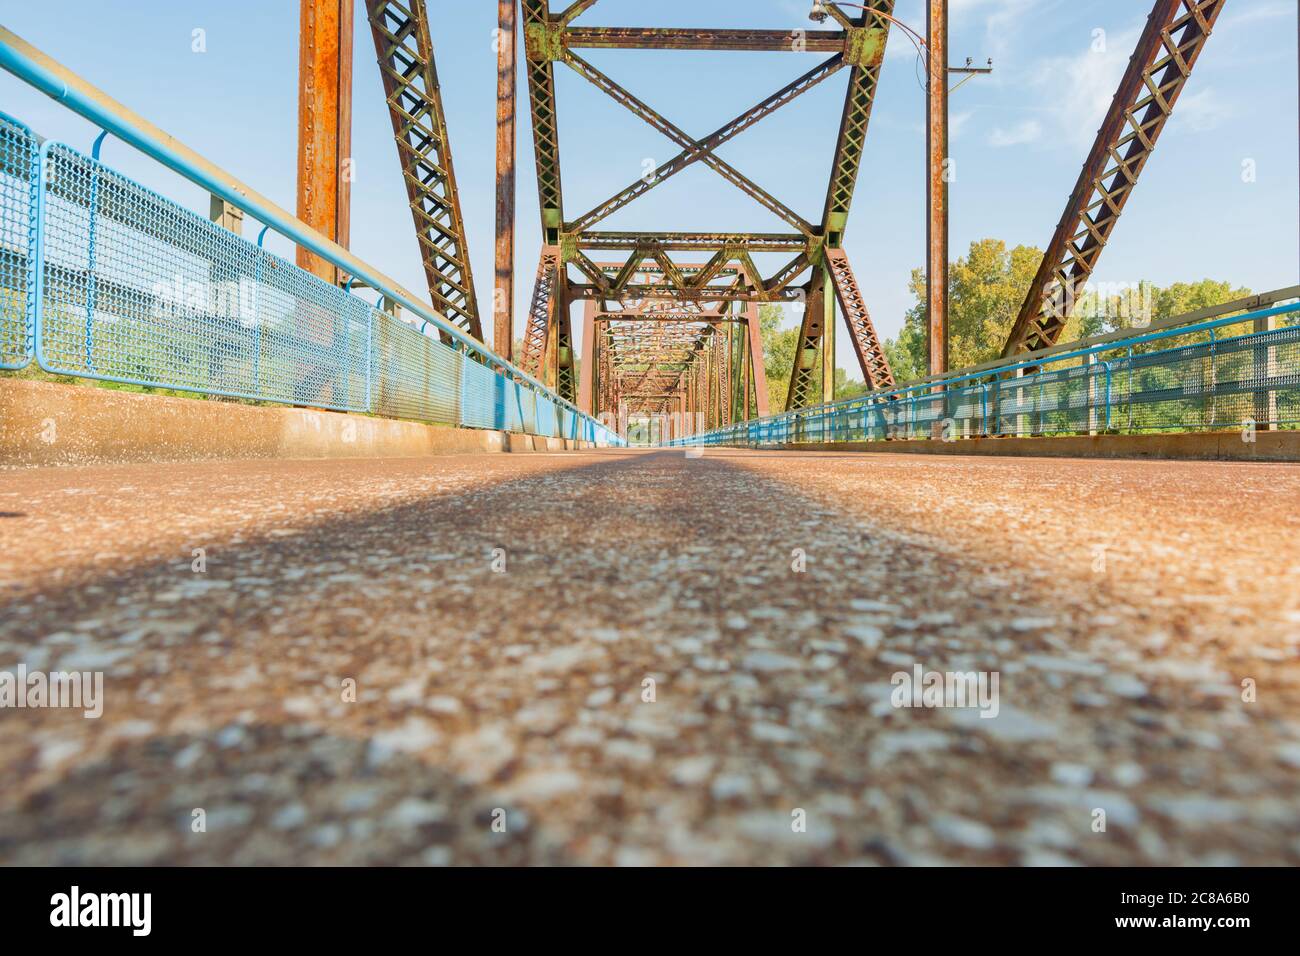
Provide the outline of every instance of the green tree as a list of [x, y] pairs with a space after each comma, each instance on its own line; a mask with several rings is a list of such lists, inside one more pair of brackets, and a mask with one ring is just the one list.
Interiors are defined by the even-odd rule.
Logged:
[[[1005, 241], [985, 238], [971, 243], [967, 256], [951, 263], [949, 277], [949, 367], [955, 370], [996, 358], [1005, 343], [1042, 256], [1041, 249], [1019, 245], [1008, 251]], [[919, 269], [913, 271], [909, 287], [917, 302], [906, 314], [903, 328], [896, 338], [887, 340], [885, 347], [897, 380], [905, 381], [926, 375], [928, 367], [926, 351], [928, 315], [925, 273]]]
[[764, 370], [767, 379], [769, 410], [774, 414], [784, 409], [798, 341], [799, 327], [781, 329], [785, 316], [784, 307], [775, 303], [764, 303], [759, 306], [760, 330], [763, 347]]

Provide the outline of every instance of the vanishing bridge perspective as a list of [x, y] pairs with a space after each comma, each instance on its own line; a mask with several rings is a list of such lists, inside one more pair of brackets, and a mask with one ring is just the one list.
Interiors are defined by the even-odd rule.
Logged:
[[[950, 189], [980, 189], [1016, 202], [1013, 176], [978, 184], [950, 176], [951, 92], [1002, 67], [950, 56], [948, 0], [801, 3], [798, 22], [779, 4], [629, 4], [616, 0], [498, 0], [489, 15], [433, 0], [299, 0], [296, 69], [281, 72], [297, 99], [294, 209], [275, 194], [267, 143], [238, 156], [242, 180], [166, 131], [172, 116], [139, 114], [58, 48], [58, 34], [0, 26], [0, 582], [0, 864], [703, 864], [1300, 865], [1300, 290], [1295, 247], [1277, 252], [1271, 285], [1091, 322], [1104, 255], [1141, 183], [1199, 159], [1189, 148], [1146, 170], [1240, 0], [1158, 0], [1123, 38], [1126, 63], [1064, 206], [1031, 208], [1046, 242], [1006, 302], [963, 295], [949, 247]], [[730, 118], [695, 103], [678, 123], [650, 85], [636, 92], [616, 79], [622, 60], [642, 70], [762, 55], [799, 75]], [[885, 223], [875, 205], [898, 185], [872, 148], [871, 114], [893, 69], [924, 90], [924, 222]], [[743, 136], [808, 96], [829, 142], [809, 207], [806, 174], [763, 186], [744, 172]], [[366, 237], [353, 214], [379, 191], [354, 175], [354, 118], [389, 117], [407, 213]], [[438, 45], [465, 19], [492, 39], [474, 54], [495, 77], [495, 152], [461, 150], [451, 92], [480, 82]], [[904, 328], [868, 299], [884, 266], [845, 245], [851, 226], [915, 238], [924, 258]], [[590, 207], [584, 199], [628, 114], [667, 151], [626, 172], [627, 185]], [[690, 212], [711, 217], [738, 189], [772, 229], [686, 228], [668, 183], [708, 172]], [[398, 248], [417, 255], [424, 288], [407, 288], [401, 267], [354, 248]], [[959, 311], [980, 312], [978, 361], [957, 360]], [[1273, 180], [1279, 217], [1297, 220], [1295, 166]], [[1295, 102], [1255, 91], [1273, 125], [1296, 126]], [[144, 41], [115, 70], [164, 75]], [[52, 137], [50, 115], [92, 125], [87, 142]], [[1254, 224], [1224, 217], [1223, 248], [1248, 246]], [[516, 228], [516, 203], [535, 186], [539, 221]], [[495, 241], [475, 280], [468, 237]], [[384, 105], [352, 98], [363, 79], [382, 86]], [[1152, 249], [1181, 241], [1174, 215]], [[787, 147], [811, 154], [806, 129]]]

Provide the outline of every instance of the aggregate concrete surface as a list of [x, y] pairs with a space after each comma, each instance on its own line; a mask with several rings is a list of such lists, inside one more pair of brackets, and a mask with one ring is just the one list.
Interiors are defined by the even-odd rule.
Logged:
[[[103, 671], [103, 717], [90, 720], [72, 708], [0, 709], [0, 863], [1101, 864], [1300, 864], [1300, 466], [1282, 464], [961, 458], [719, 450], [694, 458], [670, 450], [335, 461], [247, 461], [0, 471], [0, 671]], [[921, 671], [998, 674], [997, 707], [895, 707], [896, 681]]]

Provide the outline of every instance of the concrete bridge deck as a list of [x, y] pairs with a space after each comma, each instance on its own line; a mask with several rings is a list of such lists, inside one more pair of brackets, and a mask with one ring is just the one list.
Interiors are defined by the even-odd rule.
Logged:
[[[0, 471], [0, 670], [104, 670], [104, 714], [97, 721], [68, 710], [0, 709], [0, 863], [706, 863], [1300, 863], [1300, 466], [1284, 464], [1011, 459], [708, 450], [702, 457], [634, 451], [343, 461], [247, 461]], [[891, 675], [923, 670], [998, 672], [998, 716], [970, 709], [893, 707]], [[199, 808], [207, 832], [191, 832]]]

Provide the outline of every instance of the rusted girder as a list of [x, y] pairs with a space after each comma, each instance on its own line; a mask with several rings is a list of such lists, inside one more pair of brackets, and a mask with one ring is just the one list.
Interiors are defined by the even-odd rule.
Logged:
[[432, 304], [446, 318], [479, 340], [483, 338], [481, 323], [432, 46], [424, 4], [418, 0], [367, 0], [367, 11], [406, 190], [413, 218]]
[[752, 252], [797, 252], [808, 248], [808, 239], [801, 234], [759, 233], [694, 233], [672, 232], [583, 232], [577, 236], [576, 243], [579, 249], [594, 250], [629, 250], [647, 242], [654, 242], [667, 251], [712, 251], [725, 247], [748, 250]]
[[524, 22], [526, 62], [535, 150], [539, 196], [544, 242], [557, 245], [563, 225], [563, 205], [553, 63], [551, 54], [539, 40], [547, 35], [550, 28], [549, 0], [521, 0]]
[[[822, 221], [821, 236], [837, 245], [845, 228], [860, 168], [871, 113], [888, 37], [890, 22], [886, 17], [864, 12], [855, 24], [862, 30], [864, 51], [862, 56], [851, 72], [837, 140]], [[895, 0], [878, 0], [874, 5], [881, 14], [892, 14]]]
[[1074, 305], [1095, 268], [1101, 254], [1223, 8], [1225, 0], [1156, 0], [1105, 118], [1002, 352], [1004, 357], [1049, 346], [1057, 341]]
[[839, 248], [825, 250], [825, 261], [838, 302], [850, 332], [853, 346], [868, 389], [877, 389], [893, 386], [895, 382], [893, 374], [845, 252]]
[[[767, 294], [760, 290], [748, 290], [734, 291], [719, 287], [706, 287], [698, 290], [691, 290], [687, 293], [691, 299], [705, 301], [729, 300], [767, 302], [800, 302], [804, 297], [803, 289], [787, 287], [778, 293]], [[656, 299], [680, 299], [684, 295], [680, 291], [652, 285], [626, 285], [615, 297], [627, 300], [647, 298]], [[569, 298], [574, 301], [611, 298], [609, 291], [603, 291], [594, 285], [570, 283], [569, 288]]]
[[814, 269], [805, 293], [804, 311], [796, 346], [790, 382], [787, 390], [786, 411], [820, 403], [822, 399], [821, 390], [822, 379], [817, 361], [822, 345], [826, 325], [833, 320], [833, 304], [826, 294], [826, 275], [824, 267], [819, 266]]
[[842, 31], [817, 30], [795, 31], [752, 29], [656, 28], [618, 27], [570, 27], [562, 33], [563, 44], [570, 49], [595, 48], [719, 51], [830, 52], [844, 51], [845, 35]]
[[551, 335], [559, 305], [559, 290], [562, 266], [560, 249], [556, 246], [544, 246], [541, 251], [519, 364], [523, 371], [545, 382], [545, 363], [551, 340]]

